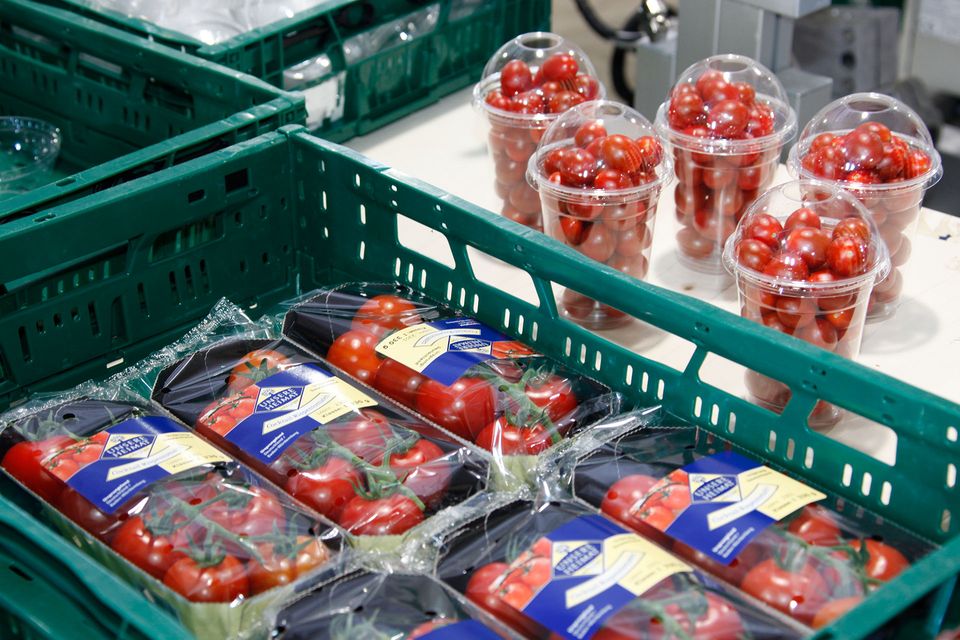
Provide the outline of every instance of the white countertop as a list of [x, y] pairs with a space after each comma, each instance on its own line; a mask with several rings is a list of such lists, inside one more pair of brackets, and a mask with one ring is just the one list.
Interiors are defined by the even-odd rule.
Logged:
[[[955, 402], [960, 402], [960, 219], [924, 208], [909, 263], [903, 267], [904, 285], [902, 303], [896, 314], [882, 322], [867, 324], [858, 362]], [[493, 190], [493, 165], [488, 157], [479, 120], [470, 105], [470, 90], [464, 90], [367, 136], [353, 139], [349, 146], [404, 173], [426, 181], [492, 211], [499, 211], [500, 202]], [[674, 238], [677, 228], [672, 185], [665, 190], [658, 209], [648, 282], [708, 301], [730, 312], [739, 313], [736, 290], [731, 279], [713, 280], [682, 265], [676, 257]], [[665, 364], [682, 370], [693, 351], [692, 343], [636, 322], [628, 327], [605, 332], [601, 335]], [[828, 435], [890, 463], [895, 459], [895, 438], [890, 430], [851, 415], [829, 431]], [[700, 372], [705, 381], [737, 395], [745, 395], [740, 366], [710, 356]], [[503, 290], [519, 294], [507, 270], [499, 279], [496, 266], [491, 263], [485, 271]], [[780, 182], [790, 179], [782, 166], [776, 180]]]

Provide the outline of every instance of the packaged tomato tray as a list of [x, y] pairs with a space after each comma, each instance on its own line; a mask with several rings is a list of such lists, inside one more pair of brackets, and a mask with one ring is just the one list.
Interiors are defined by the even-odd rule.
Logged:
[[331, 364], [371, 386], [461, 438], [493, 452], [495, 457], [539, 454], [566, 437], [620, 410], [620, 396], [602, 385], [568, 369], [481, 322], [459, 314], [400, 285], [352, 283], [313, 293], [284, 316], [283, 335], [326, 358]]
[[201, 637], [242, 637], [264, 631], [265, 613], [303, 589], [342, 569], [341, 536], [338, 530], [300, 508], [256, 474], [179, 423], [140, 404], [101, 399], [95, 393], [26, 407], [4, 416], [0, 438], [0, 468], [45, 503], [45, 511], [65, 535], [124, 578], [170, 606], [190, 629]]
[[186, 354], [162, 368], [153, 387], [153, 399], [206, 438], [242, 460], [299, 501], [342, 527], [354, 536], [354, 543], [384, 550], [397, 540], [382, 537], [405, 534], [448, 506], [458, 504], [485, 488], [489, 469], [488, 456], [400, 408], [371, 389], [333, 373], [329, 367], [283, 339], [218, 338], [213, 333], [193, 332], [182, 342], [167, 349], [166, 354]]
[[695, 428], [673, 428], [646, 428], [619, 436], [594, 450], [569, 450], [559, 469], [577, 497], [599, 508], [605, 514], [759, 600], [808, 626], [819, 628], [833, 622], [933, 547], [891, 524], [850, 504], [841, 514], [835, 508], [837, 500], [751, 458], [726, 443]]
[[272, 637], [276, 640], [354, 640], [362, 638], [368, 640], [498, 640], [515, 637], [509, 630], [438, 580], [424, 575], [383, 574], [358, 571], [317, 588], [307, 596], [279, 612]]
[[499, 508], [442, 539], [443, 548], [437, 567], [438, 577], [527, 638], [616, 640], [666, 639], [733, 640], [801, 637], [803, 629], [790, 619], [756, 605], [647, 540], [577, 502], [552, 502], [540, 505], [529, 502], [515, 502]]

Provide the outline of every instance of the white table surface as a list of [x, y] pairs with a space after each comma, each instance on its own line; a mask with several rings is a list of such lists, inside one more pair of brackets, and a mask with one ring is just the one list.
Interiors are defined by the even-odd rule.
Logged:
[[[902, 268], [905, 281], [901, 306], [893, 317], [867, 325], [858, 362], [956, 402], [960, 402], [960, 219], [924, 208], [909, 263]], [[492, 211], [499, 211], [500, 202], [493, 190], [493, 164], [488, 158], [480, 122], [470, 105], [470, 90], [464, 90], [378, 131], [351, 141], [349, 146], [404, 173], [426, 181]], [[678, 226], [674, 212], [672, 185], [666, 189], [659, 203], [648, 282], [705, 300], [733, 313], [739, 313], [735, 287], [728, 277], [713, 280], [682, 265], [676, 257], [674, 237]], [[691, 343], [646, 325], [635, 323], [627, 327], [601, 333], [605, 337], [667, 365], [682, 370], [694, 349]], [[895, 437], [891, 430], [853, 415], [828, 431], [828, 435], [892, 464], [895, 458]], [[736, 395], [744, 396], [743, 368], [710, 356], [701, 370], [704, 380]], [[471, 256], [476, 269], [492, 274], [487, 277], [503, 290], [523, 296], [510, 272], [500, 269], [494, 264], [476, 265], [477, 257]], [[782, 166], [775, 181], [790, 179]]]

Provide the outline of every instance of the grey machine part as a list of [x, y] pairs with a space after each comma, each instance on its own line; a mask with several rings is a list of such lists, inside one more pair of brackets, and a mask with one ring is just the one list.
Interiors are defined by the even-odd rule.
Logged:
[[636, 76], [635, 107], [651, 120], [681, 71], [701, 59], [720, 53], [733, 53], [749, 56], [775, 72], [783, 84], [801, 125], [831, 100], [832, 79], [801, 70], [793, 64], [792, 49], [795, 20], [830, 5], [830, 0], [678, 0], [678, 19], [674, 25], [636, 43]]

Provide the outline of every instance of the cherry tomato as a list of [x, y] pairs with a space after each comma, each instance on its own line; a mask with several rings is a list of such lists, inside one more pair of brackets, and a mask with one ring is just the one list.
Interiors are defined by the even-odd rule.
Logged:
[[599, 83], [597, 79], [592, 76], [579, 72], [574, 80], [574, 87], [577, 93], [583, 96], [587, 100], [595, 100], [599, 95]]
[[596, 159], [585, 149], [574, 148], [567, 151], [560, 160], [560, 172], [563, 183], [572, 186], [584, 186], [592, 183], [596, 177], [598, 170]]
[[377, 536], [401, 534], [423, 521], [424, 513], [415, 502], [400, 492], [385, 497], [369, 498], [358, 495], [347, 503], [338, 521], [340, 525], [355, 535], [370, 535]]
[[777, 251], [780, 247], [780, 239], [783, 232], [783, 228], [780, 222], [775, 218], [767, 214], [758, 214], [751, 217], [744, 230], [743, 235], [744, 239], [755, 239], [760, 241], [769, 246], [772, 250]]
[[68, 436], [56, 436], [35, 442], [26, 441], [20, 442], [11, 447], [4, 456], [2, 464], [9, 474], [46, 501], [52, 504], [63, 489], [63, 483], [45, 467], [44, 461], [59, 452], [74, 444], [75, 440]]
[[907, 179], [913, 179], [926, 174], [931, 170], [932, 163], [929, 155], [918, 149], [913, 149], [908, 152], [906, 160], [906, 166], [904, 176]]
[[658, 482], [655, 478], [640, 474], [632, 474], [622, 478], [609, 487], [601, 503], [601, 511], [615, 519], [632, 527], [635, 519], [634, 507], [640, 503]]
[[242, 487], [238, 485], [232, 485], [228, 487], [222, 487], [220, 491], [229, 491], [237, 494], [239, 505], [227, 500], [215, 502], [204, 509], [204, 514], [237, 535], [255, 536], [266, 535], [281, 527], [285, 520], [284, 510], [277, 497], [272, 491], [258, 486]]
[[584, 96], [576, 92], [565, 90], [557, 93], [550, 97], [547, 107], [549, 113], [562, 113], [579, 104], [585, 101]]
[[855, 551], [860, 551], [864, 541], [868, 558], [864, 569], [867, 577], [888, 582], [909, 567], [909, 562], [898, 549], [886, 544], [872, 539], [866, 539], [865, 541], [857, 540], [852, 540], [848, 543]]
[[860, 241], [865, 244], [869, 242], [871, 234], [870, 229], [865, 220], [857, 217], [847, 217], [838, 222], [832, 232], [832, 239], [845, 238], [849, 238]]
[[639, 146], [633, 140], [626, 136], [618, 134], [614, 134], [606, 137], [603, 141], [601, 147], [602, 158], [606, 166], [615, 170], [630, 174], [637, 172], [644, 167], [644, 158]]
[[616, 250], [617, 240], [615, 235], [606, 225], [600, 224], [591, 224], [585, 231], [585, 237], [578, 247], [578, 250], [587, 257], [599, 262], [605, 262], [610, 259]]
[[807, 207], [801, 207], [793, 212], [787, 219], [783, 227], [785, 231], [789, 231], [797, 227], [810, 227], [816, 229], [821, 229], [821, 221], [819, 216], [811, 209]]
[[353, 464], [339, 457], [332, 456], [313, 468], [301, 470], [291, 467], [285, 485], [285, 490], [294, 497], [323, 515], [335, 521], [339, 520], [345, 506], [356, 495], [356, 488], [364, 486], [361, 474]]
[[399, 362], [388, 358], [383, 360], [377, 370], [372, 386], [386, 395], [408, 406], [414, 405], [419, 388], [425, 379], [425, 377]]
[[831, 270], [837, 275], [843, 277], [851, 277], [864, 273], [867, 268], [867, 249], [862, 242], [848, 237], [840, 237], [831, 241], [827, 248], [827, 262]]
[[790, 230], [784, 243], [785, 250], [799, 255], [805, 261], [810, 272], [818, 270], [825, 264], [827, 249], [831, 242], [830, 236], [820, 229], [808, 226], [800, 226]]
[[269, 349], [258, 349], [245, 355], [233, 369], [227, 379], [227, 389], [229, 393], [236, 393], [279, 371], [280, 367], [289, 361], [288, 357], [277, 351]]
[[233, 556], [227, 554], [215, 564], [208, 565], [202, 564], [189, 557], [180, 558], [166, 572], [163, 581], [166, 586], [193, 602], [212, 602], [227, 603], [250, 595], [250, 586], [244, 565]]
[[742, 137], [749, 118], [749, 113], [747, 107], [737, 99], [726, 99], [718, 102], [710, 107], [707, 117], [706, 126], [717, 136], [728, 139], [734, 139]]
[[734, 82], [733, 85], [737, 90], [738, 94], [738, 99], [743, 103], [748, 105], [754, 102], [756, 95], [755, 89], [749, 82]]
[[680, 250], [686, 255], [695, 259], [702, 259], [712, 254], [717, 245], [714, 242], [705, 238], [692, 227], [688, 226], [680, 229], [677, 234], [677, 240]]
[[762, 272], [773, 256], [773, 253], [768, 245], [759, 240], [751, 238], [747, 238], [738, 243], [735, 251], [737, 261], [747, 268]]
[[349, 420], [335, 423], [328, 426], [327, 432], [335, 441], [358, 457], [373, 464], [377, 464], [381, 461], [387, 447], [397, 436], [387, 418], [377, 411], [369, 409], [362, 409], [359, 415]]
[[608, 134], [601, 121], [593, 120], [582, 124], [575, 134], [574, 140], [578, 147], [586, 148], [592, 141], [605, 138]]
[[304, 576], [328, 560], [331, 555], [319, 540], [306, 536], [297, 536], [290, 550], [278, 550], [277, 545], [265, 544], [256, 545], [263, 562], [253, 558], [247, 564], [249, 584], [252, 594], [258, 594], [273, 588], [293, 583], [299, 577]]
[[805, 563], [794, 571], [789, 570], [778, 565], [776, 560], [769, 559], [760, 563], [748, 572], [740, 585], [742, 590], [769, 605], [807, 624], [811, 623], [815, 615], [827, 601], [827, 584], [820, 575], [809, 563]]
[[668, 114], [670, 126], [676, 129], [684, 129], [692, 125], [696, 125], [701, 123], [705, 120], [706, 114], [704, 101], [699, 95], [692, 93], [683, 93], [676, 96], [671, 100]]
[[764, 273], [775, 278], [790, 280], [806, 280], [809, 275], [809, 269], [805, 260], [799, 254], [786, 251], [774, 256], [767, 264], [764, 269]]
[[569, 147], [552, 149], [544, 155], [544, 172], [552, 178], [553, 174], [559, 174], [561, 163], [564, 156], [569, 150]]
[[531, 72], [526, 63], [521, 60], [512, 60], [505, 65], [501, 71], [500, 82], [501, 91], [504, 96], [511, 97], [530, 88], [533, 84], [533, 80]]
[[883, 144], [882, 156], [876, 167], [876, 171], [879, 179], [885, 182], [892, 181], [901, 176], [905, 171], [907, 162], [907, 151], [903, 146], [888, 142]]
[[448, 387], [430, 379], [424, 381], [419, 390], [416, 407], [419, 412], [442, 427], [463, 438], [471, 440], [494, 419], [496, 408], [496, 398], [494, 388], [490, 383], [478, 378], [461, 377]]
[[381, 360], [375, 350], [378, 340], [376, 335], [366, 331], [350, 330], [337, 338], [330, 347], [327, 353], [327, 360], [332, 364], [365, 383], [372, 383], [381, 364]]
[[810, 153], [816, 152], [825, 147], [829, 147], [837, 136], [831, 133], [822, 133], [814, 138], [810, 145], [809, 150]]
[[164, 576], [169, 568], [177, 561], [185, 556], [183, 552], [174, 548], [174, 544], [168, 537], [155, 535], [145, 524], [141, 516], [134, 516], [123, 523], [114, 536], [111, 545], [115, 551], [131, 562], [159, 580], [163, 580]]
[[840, 149], [846, 160], [846, 167], [848, 171], [863, 170], [869, 170], [875, 168], [882, 158], [883, 150], [883, 141], [874, 132], [858, 127], [842, 138]]
[[553, 80], [561, 82], [574, 80], [579, 70], [579, 65], [576, 59], [572, 55], [561, 53], [557, 53], [552, 55], [543, 62], [542, 69], [543, 73], [546, 79]]
[[799, 516], [793, 519], [786, 530], [810, 544], [822, 546], [834, 546], [840, 544], [840, 530], [834, 518], [827, 509], [815, 505], [811, 505], [804, 508]]
[[441, 502], [450, 483], [453, 471], [449, 462], [443, 459], [444, 453], [438, 446], [428, 440], [422, 439], [405, 452], [391, 455], [388, 461], [388, 465], [402, 483], [416, 495], [429, 508], [433, 508]]
[[620, 189], [631, 188], [633, 184], [628, 175], [615, 169], [606, 168], [599, 171], [594, 179], [592, 186], [595, 189], [613, 190]]
[[574, 413], [578, 406], [578, 402], [569, 379], [553, 374], [531, 378], [524, 387], [524, 392], [528, 399], [540, 408], [545, 409], [548, 416], [553, 422], [559, 422]]
[[355, 314], [351, 325], [351, 329], [366, 331], [381, 336], [390, 330], [397, 330], [413, 324], [419, 324], [420, 318], [416, 311], [416, 305], [408, 300], [391, 294], [383, 294], [371, 298], [364, 303]]
[[[741, 618], [735, 607], [728, 600], [710, 592], [701, 594], [690, 594], [690, 600], [706, 597], [706, 607], [702, 609], [698, 607], [695, 614], [690, 612], [690, 608], [698, 606], [695, 602], [690, 602], [688, 608], [674, 603], [667, 605], [664, 609], [692, 640], [738, 640], [743, 637], [744, 630]], [[674, 634], [669, 632], [660, 618], [653, 616], [649, 622], [649, 639], [656, 640], [667, 638], [675, 638]]]
[[479, 447], [492, 452], [496, 451], [504, 455], [536, 455], [548, 449], [552, 443], [550, 434], [542, 424], [535, 424], [531, 426], [518, 426], [511, 423], [505, 418], [501, 416], [484, 428], [478, 435], [475, 442]]
[[109, 541], [114, 533], [114, 529], [118, 521], [117, 516], [109, 515], [102, 511], [81, 494], [69, 486], [65, 488], [53, 504], [61, 513], [94, 536]]

